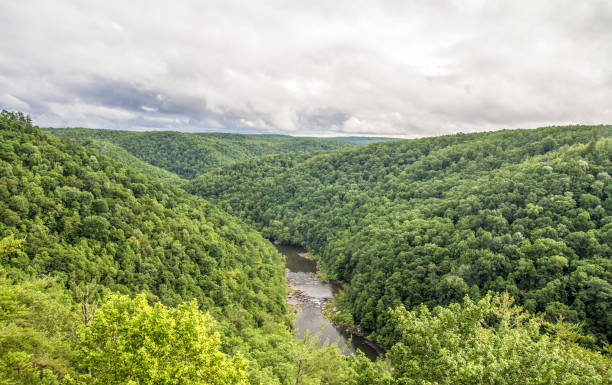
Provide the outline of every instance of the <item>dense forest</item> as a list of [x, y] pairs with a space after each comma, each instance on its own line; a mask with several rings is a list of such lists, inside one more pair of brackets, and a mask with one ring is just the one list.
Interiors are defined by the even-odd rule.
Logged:
[[462, 301], [465, 295], [477, 301], [488, 292], [508, 292], [531, 313], [542, 314], [550, 321], [564, 320], [582, 323], [587, 345], [599, 346], [612, 340], [612, 183], [612, 128], [608, 126], [585, 127], [575, 126], [456, 135], [379, 144], [320, 154], [285, 154], [247, 161], [206, 174], [191, 183], [187, 190], [217, 202], [228, 212], [250, 220], [266, 237], [305, 246], [316, 254], [323, 269], [331, 278], [345, 283], [343, 292], [337, 299], [337, 320], [349, 324], [356, 323], [389, 349], [396, 341], [387, 309], [403, 305], [410, 309], [421, 304], [436, 306]]
[[[153, 165], [136, 157], [123, 148], [109, 141], [94, 139], [81, 140], [79, 144], [80, 144], [88, 148], [95, 149], [101, 154], [109, 157], [121, 164], [128, 165], [133, 168], [167, 183], [175, 186], [179, 186], [188, 181], [174, 173], [159, 167]], [[72, 139], [75, 141], [80, 141], [77, 139]]]
[[[211, 380], [203, 383], [259, 383], [263, 384], [288, 382], [301, 348], [305, 355], [317, 346], [312, 343], [298, 346], [291, 336], [284, 299], [285, 290], [283, 258], [270, 243], [253, 230], [209, 203], [72, 142], [47, 136], [31, 124], [27, 116], [3, 111], [0, 122], [0, 238], [4, 238], [0, 260], [0, 307], [2, 314], [0, 330], [0, 373], [13, 379], [11, 383], [36, 383], [39, 375], [49, 383], [62, 378], [78, 379], [83, 370], [96, 373], [81, 380], [96, 383], [117, 383], [122, 374], [106, 379], [105, 368], [112, 356], [103, 356], [111, 331], [107, 327], [123, 325], [126, 338], [147, 338], [136, 334], [145, 330], [157, 341], [159, 332], [137, 324], [142, 321], [160, 329], [165, 322], [190, 321], [175, 332], [181, 338], [192, 338], [184, 340], [186, 352], [171, 350], [154, 359], [162, 361], [176, 354], [188, 354], [195, 366], [203, 353], [214, 352], [237, 380]], [[335, 349], [317, 350], [332, 365], [349, 366], [350, 362]], [[95, 315], [100, 329], [76, 327], [87, 323], [98, 300], [105, 300]], [[138, 348], [126, 343], [121, 365], [129, 365]], [[140, 383], [145, 383], [152, 364], [144, 359]], [[170, 344], [171, 336], [165, 336], [157, 348]], [[199, 315], [198, 308], [216, 319], [215, 327], [205, 314]], [[142, 295], [133, 301], [120, 295]], [[32, 378], [26, 381], [24, 375], [29, 370]]]
[[[68, 137], [89, 145], [100, 147], [108, 146], [104, 142], [118, 146], [137, 158], [152, 165], [173, 173], [183, 178], [190, 179], [218, 167], [265, 155], [301, 151], [306, 152], [339, 149], [352, 146], [354, 142], [341, 140], [337, 138], [303, 138], [279, 135], [250, 135], [223, 133], [183, 133], [166, 131], [141, 132], [77, 128], [46, 129], [46, 132], [59, 137]], [[354, 138], [358, 143], [369, 138]], [[114, 152], [107, 155], [114, 157]]]
[[[610, 127], [562, 128], [445, 137], [365, 146], [330, 152], [275, 155], [230, 166], [199, 177], [189, 188], [216, 202], [191, 195], [173, 184], [179, 180], [117, 143], [101, 154], [108, 143], [55, 138], [40, 131], [25, 114], [1, 111], [0, 124], [0, 384], [339, 384], [360, 385], [488, 383], [607, 384], [612, 381], [612, 362], [606, 342], [610, 334]], [[387, 356], [373, 363], [362, 355], [346, 356], [336, 346], [322, 343], [316, 334], [298, 338], [290, 331], [292, 313], [285, 303], [286, 287], [283, 258], [265, 237], [308, 246], [315, 254], [328, 275], [345, 283], [334, 317], [348, 324], [359, 324], [388, 348]], [[141, 140], [142, 153], [153, 153], [153, 141]], [[160, 158], [174, 156], [159, 146]], [[190, 170], [200, 170], [203, 164], [192, 164]], [[176, 158], [176, 166], [190, 158]]]

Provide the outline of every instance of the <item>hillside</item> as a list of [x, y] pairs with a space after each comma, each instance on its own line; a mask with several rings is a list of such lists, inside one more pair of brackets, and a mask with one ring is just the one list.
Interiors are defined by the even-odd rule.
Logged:
[[153, 177], [175, 186], [181, 185], [187, 181], [176, 174], [161, 168], [155, 166], [142, 160], [131, 154], [123, 148], [109, 141], [92, 139], [93, 140], [86, 140], [80, 143], [83, 146], [97, 150], [101, 154], [109, 157], [117, 162], [138, 170]]
[[[510, 295], [483, 295], [444, 307], [408, 309], [398, 302], [384, 312], [386, 329], [378, 335], [390, 341], [386, 359], [372, 362], [363, 355], [345, 356], [337, 347], [307, 333], [301, 338], [289, 329], [293, 314], [285, 304], [286, 287], [283, 258], [267, 240], [249, 226], [205, 200], [69, 140], [47, 136], [24, 115], [3, 111], [0, 116], [0, 344], [0, 382], [10, 384], [162, 384], [391, 385], [424, 383], [455, 384], [542, 382], [561, 384], [608, 384], [612, 378], [612, 362], [607, 354], [590, 350], [575, 343], [581, 339], [577, 325], [551, 322], [530, 315], [514, 305]], [[295, 168], [304, 159], [324, 156], [302, 154], [270, 157], [248, 164], [268, 163], [275, 158], [278, 167]], [[286, 242], [289, 229], [277, 221], [264, 229], [269, 234], [277, 230]], [[590, 154], [600, 153], [602, 140], [577, 149]], [[350, 283], [340, 305], [345, 311], [350, 308]], [[359, 151], [346, 150], [326, 155], [340, 158]], [[596, 269], [588, 256], [588, 274]], [[346, 312], [332, 315], [346, 321]], [[269, 176], [261, 182], [267, 186], [273, 181]], [[391, 279], [389, 288], [398, 289]], [[548, 259], [558, 262], [561, 256]]]
[[334, 316], [340, 322], [358, 324], [388, 348], [398, 341], [390, 325], [388, 309], [401, 305], [411, 308], [423, 303], [431, 307], [461, 301], [466, 294], [476, 301], [488, 292], [508, 292], [531, 313], [545, 313], [548, 320], [563, 319], [584, 324], [584, 332], [592, 336], [585, 343], [601, 344], [612, 340], [612, 213], [612, 163], [612, 126], [574, 126], [447, 136], [377, 144], [322, 154], [285, 154], [248, 161], [211, 172], [191, 182], [187, 190], [213, 201], [235, 215], [246, 218], [269, 238], [304, 246], [315, 253], [327, 275], [346, 284], [336, 303], [341, 312]]
[[225, 385], [230, 384], [377, 384], [370, 378], [390, 379], [387, 368], [362, 356], [344, 356], [337, 346], [322, 342], [315, 336], [297, 339], [290, 330], [291, 315], [285, 304], [286, 285], [284, 259], [274, 246], [253, 229], [210, 203], [74, 142], [45, 135], [25, 114], [2, 111], [0, 118], [0, 347], [0, 382], [14, 384], [169, 384], [180, 383]]
[[[143, 291], [167, 304], [173, 304], [196, 297], [202, 306], [222, 306], [239, 298], [243, 298], [243, 306], [260, 306], [276, 314], [283, 313], [283, 282], [280, 256], [264, 239], [229, 215], [210, 204], [78, 145], [49, 137], [33, 127], [4, 120], [2, 133], [2, 181], [0, 193], [2, 216], [0, 236], [11, 234], [28, 240], [20, 257], [5, 262], [9, 265], [37, 273], [54, 273], [66, 281], [86, 282], [94, 279], [111, 289], [121, 292]], [[226, 281], [230, 276], [247, 286], [228, 290]], [[257, 281], [263, 279], [267, 284], [262, 294], [258, 295]]]
[[49, 128], [44, 131], [58, 137], [68, 137], [87, 144], [93, 140], [95, 146], [104, 147], [103, 141], [120, 147], [140, 160], [184, 178], [190, 179], [216, 168], [264, 155], [299, 151], [307, 152], [348, 148], [354, 144], [338, 139], [306, 138], [277, 135], [249, 135], [222, 133], [185, 133], [166, 131], [141, 132], [77, 128]]
[[[284, 298], [285, 288], [282, 258], [271, 244], [250, 228], [202, 199], [197, 198], [79, 145], [47, 136], [24, 117], [3, 112], [0, 122], [0, 239], [10, 235], [25, 241], [17, 253], [2, 255], [0, 263], [18, 282], [29, 277], [53, 276], [64, 288], [83, 290], [85, 284], [99, 288], [99, 295], [108, 290], [125, 294], [143, 293], [149, 301], [172, 306], [195, 299], [199, 308], [211, 313], [220, 323], [226, 351], [238, 349], [255, 329], [267, 324], [279, 329], [286, 314]], [[279, 332], [278, 338], [289, 338], [288, 332]]]

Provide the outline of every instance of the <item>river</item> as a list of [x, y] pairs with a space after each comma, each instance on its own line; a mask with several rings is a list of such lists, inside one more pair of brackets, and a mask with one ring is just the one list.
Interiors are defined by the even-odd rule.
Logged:
[[286, 256], [287, 280], [290, 287], [295, 290], [299, 290], [304, 294], [299, 298], [289, 298], [288, 303], [298, 308], [294, 327], [298, 330], [301, 336], [307, 329], [311, 335], [320, 332], [322, 337], [322, 342], [326, 340], [330, 342], [338, 341], [339, 347], [347, 347], [346, 354], [355, 354], [356, 349], [360, 350], [368, 357], [373, 360], [378, 356], [376, 349], [369, 345], [363, 337], [356, 335], [352, 335], [352, 344], [346, 346], [351, 335], [343, 329], [332, 325], [322, 314], [323, 305], [332, 298], [336, 288], [332, 284], [320, 281], [315, 278], [317, 267], [315, 261], [301, 256], [306, 252], [303, 248], [281, 245], [277, 245], [278, 250]]

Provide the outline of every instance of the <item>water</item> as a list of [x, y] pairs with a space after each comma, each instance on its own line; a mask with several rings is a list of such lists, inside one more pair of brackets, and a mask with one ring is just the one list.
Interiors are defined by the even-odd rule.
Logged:
[[287, 302], [292, 305], [297, 306], [298, 310], [296, 317], [295, 327], [302, 336], [307, 329], [311, 335], [320, 332], [322, 341], [337, 342], [339, 347], [345, 347], [346, 354], [355, 354], [356, 349], [360, 350], [373, 361], [378, 355], [377, 351], [367, 343], [364, 338], [356, 335], [352, 335], [352, 343], [347, 345], [350, 335], [344, 329], [336, 327], [326, 320], [322, 313], [323, 305], [333, 297], [334, 287], [329, 283], [321, 282], [315, 278], [316, 268], [316, 262], [300, 255], [305, 253], [304, 249], [298, 247], [279, 245], [278, 250], [286, 256], [287, 280], [290, 287], [301, 291], [304, 295], [299, 298], [289, 298]]

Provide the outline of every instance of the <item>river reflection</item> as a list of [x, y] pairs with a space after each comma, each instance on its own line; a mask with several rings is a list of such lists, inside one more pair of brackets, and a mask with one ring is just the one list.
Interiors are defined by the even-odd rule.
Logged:
[[302, 256], [306, 250], [297, 247], [278, 245], [278, 250], [286, 256], [287, 280], [290, 287], [295, 290], [300, 290], [304, 296], [300, 298], [289, 298], [287, 302], [298, 307], [295, 327], [301, 336], [307, 329], [311, 335], [321, 332], [322, 341], [337, 342], [339, 347], [346, 347], [346, 354], [355, 354], [356, 348], [362, 351], [371, 359], [375, 359], [378, 355], [375, 349], [368, 345], [362, 337], [353, 335], [352, 343], [346, 346], [350, 335], [344, 329], [338, 328], [329, 323], [322, 314], [323, 305], [332, 298], [334, 290], [331, 284], [315, 280], [316, 262]]

